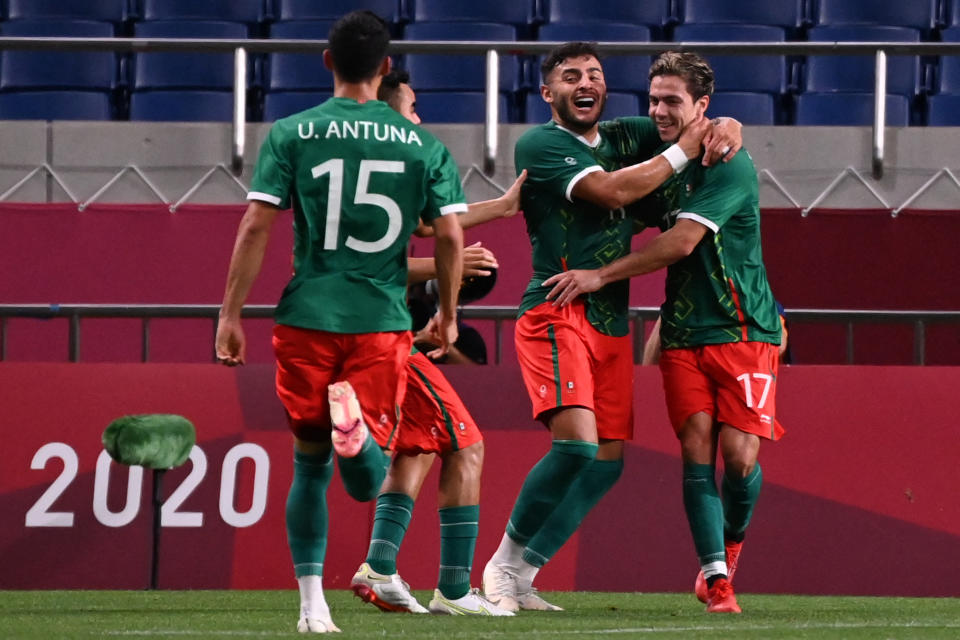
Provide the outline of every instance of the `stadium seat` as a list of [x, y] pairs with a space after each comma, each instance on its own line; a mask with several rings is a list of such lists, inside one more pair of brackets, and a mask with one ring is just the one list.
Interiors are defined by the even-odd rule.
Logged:
[[804, 8], [805, 0], [766, 0], [762, 2], [744, 2], [740, 0], [680, 0], [680, 18], [683, 24], [713, 25], [718, 24], [743, 24], [776, 26], [793, 30], [804, 24], [805, 15]]
[[[134, 91], [148, 89], [169, 88], [214, 89], [233, 89], [234, 55], [229, 53], [221, 54], [190, 52], [164, 53], [137, 53], [133, 57], [132, 86]], [[246, 28], [243, 24], [232, 22], [206, 21], [159, 21], [135, 23], [134, 28], [134, 37], [151, 38], [200, 38], [243, 39], [247, 37]]]
[[271, 122], [313, 107], [322, 103], [332, 96], [332, 91], [283, 91], [267, 93], [264, 97], [263, 122]]
[[745, 125], [764, 126], [771, 126], [777, 124], [778, 120], [776, 107], [777, 101], [776, 97], [768, 93], [738, 92], [715, 92], [711, 98], [708, 110], [710, 117], [727, 116], [735, 118]]
[[949, 28], [954, 27], [960, 27], [960, 0], [942, 0], [942, 10], [941, 12], [942, 26]]
[[85, 0], [81, 2], [74, 0], [6, 0], [5, 19], [10, 20], [33, 19], [62, 19], [103, 21], [118, 24], [128, 19], [128, 0]]
[[662, 33], [662, 28], [674, 21], [671, 0], [606, 0], [602, 1], [592, 0], [545, 0], [547, 4], [545, 15], [545, 22], [582, 23], [601, 21], [649, 25], [658, 35]]
[[[604, 120], [627, 116], [647, 115], [646, 100], [646, 93], [641, 100], [637, 95], [632, 93], [608, 92], [607, 99], [602, 116]], [[551, 111], [549, 106], [542, 98], [539, 92], [531, 90], [525, 94], [524, 117], [525, 122], [532, 124], [539, 124], [551, 120]]]
[[264, 17], [264, 0], [206, 0], [202, 1], [192, 0], [139, 0], [141, 7], [138, 18], [145, 21], [185, 20], [190, 21], [204, 20], [236, 22], [252, 25], [260, 22]]
[[[448, 90], [483, 91], [485, 84], [485, 57], [481, 55], [463, 55], [459, 56], [428, 54], [410, 54], [403, 57], [402, 66], [410, 73], [412, 85], [418, 90]], [[405, 40], [506, 41], [515, 40], [516, 33], [514, 27], [506, 24], [482, 23], [425, 23], [411, 23], [404, 28]], [[501, 91], [514, 91], [519, 87], [520, 66], [516, 56], [505, 55], [500, 57], [499, 87]]]
[[[333, 74], [324, 67], [321, 51], [316, 54], [271, 53], [267, 56], [265, 85], [268, 91], [291, 91], [325, 89], [333, 89]], [[333, 22], [322, 20], [276, 22], [270, 28], [270, 37], [274, 39], [293, 39], [326, 40]]]
[[[805, 67], [805, 90], [817, 92], [870, 92], [874, 90], [875, 58], [871, 55], [854, 56], [808, 56]], [[863, 42], [920, 42], [920, 33], [915, 29], [901, 27], [866, 25], [815, 27], [809, 30], [809, 40], [820, 42], [846, 41]], [[915, 56], [889, 56], [887, 62], [887, 93], [909, 96], [917, 95], [920, 90], [920, 67], [919, 58]]]
[[159, 121], [174, 122], [195, 121], [228, 122], [233, 120], [233, 96], [231, 91], [167, 90], [134, 92], [130, 98], [130, 121]]
[[412, 21], [417, 22], [489, 22], [510, 24], [521, 29], [521, 34], [535, 19], [534, 0], [488, 0], [481, 2], [474, 0], [413, 0]]
[[[552, 23], [543, 25], [539, 29], [538, 40], [563, 42], [577, 40], [618, 42], [650, 42], [651, 32], [648, 26], [617, 23]], [[647, 73], [651, 60], [650, 56], [604, 56], [602, 61], [605, 80], [608, 90], [644, 92], [648, 86]], [[532, 77], [528, 80], [530, 88], [538, 88], [540, 84], [540, 57], [531, 71]]]
[[16, 91], [0, 93], [0, 120], [111, 120], [113, 115], [110, 93], [93, 91]]
[[[949, 56], [940, 56], [939, 68], [937, 73], [936, 90], [940, 93], [960, 94], [960, 56], [953, 55]], [[945, 42], [960, 42], [960, 27], [950, 27], [942, 31], [942, 40]]]
[[[874, 116], [874, 97], [872, 93], [805, 93], [797, 96], [795, 125], [867, 126], [872, 125]], [[909, 124], [909, 103], [906, 97], [899, 95], [888, 95], [886, 99], [886, 127], [903, 127]]]
[[277, 21], [300, 20], [325, 20], [334, 21], [352, 10], [367, 9], [382, 17], [391, 24], [397, 24], [405, 21], [405, 17], [401, 10], [401, 0], [272, 0], [274, 4], [273, 16]]
[[[467, 91], [460, 92], [440, 91], [416, 91], [417, 98], [416, 109], [424, 125], [444, 123], [480, 123], [484, 122], [486, 110], [484, 93]], [[509, 104], [506, 96], [500, 93], [498, 103], [498, 121], [504, 123], [508, 121], [510, 116]]]
[[[707, 57], [715, 73], [716, 89], [720, 91], [735, 91], [781, 93], [787, 89], [788, 80], [785, 56], [758, 55], [758, 56], [709, 54]], [[785, 32], [781, 27], [761, 25], [731, 25], [683, 24], [675, 27], [673, 41], [681, 42], [784, 42]]]
[[927, 124], [930, 126], [960, 126], [960, 95], [956, 94], [940, 94], [927, 97]]
[[[108, 91], [118, 87], [118, 55], [108, 52], [80, 51], [43, 51], [5, 50], [0, 53], [0, 90], [25, 89], [63, 89], [70, 88]], [[18, 20], [0, 23], [0, 35], [12, 37], [92, 37], [109, 38], [115, 36], [113, 24], [105, 22], [74, 20]]]
[[832, 25], [868, 24], [907, 27], [929, 32], [936, 26], [938, 10], [937, 5], [938, 0], [894, 0], [890, 1], [870, 0], [815, 0], [814, 24], [823, 26]]

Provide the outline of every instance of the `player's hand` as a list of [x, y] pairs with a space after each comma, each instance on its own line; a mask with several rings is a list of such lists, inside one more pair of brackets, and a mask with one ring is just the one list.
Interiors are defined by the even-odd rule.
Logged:
[[426, 355], [432, 359], [438, 359], [446, 355], [452, 345], [456, 342], [458, 335], [458, 331], [455, 317], [448, 318], [443, 315], [442, 311], [438, 311], [428, 323], [421, 333], [426, 333], [427, 338], [425, 342], [439, 345], [438, 347], [430, 351]]
[[705, 151], [702, 163], [705, 166], [713, 166], [717, 161], [727, 162], [742, 148], [742, 126], [740, 122], [732, 118], [714, 118], [712, 124], [703, 140]]
[[246, 340], [239, 319], [233, 319], [221, 317], [218, 323], [215, 341], [215, 349], [218, 362], [227, 366], [237, 366], [245, 363], [245, 356]]
[[504, 194], [501, 198], [505, 207], [503, 217], [507, 218], [515, 215], [520, 211], [521, 201], [520, 197], [521, 193], [521, 187], [527, 176], [527, 170], [525, 168], [511, 186]]
[[492, 251], [482, 246], [481, 242], [477, 242], [464, 248], [463, 253], [463, 278], [478, 276], [488, 276], [492, 273], [488, 270], [494, 268], [498, 268], [498, 263], [495, 256]]
[[692, 160], [700, 156], [701, 150], [701, 144], [711, 127], [710, 121], [704, 117], [702, 117], [686, 125], [676, 144], [683, 150], [688, 158]]
[[547, 300], [553, 300], [553, 305], [563, 307], [574, 301], [579, 295], [595, 291], [602, 287], [603, 283], [597, 270], [569, 270], [550, 277], [543, 282], [541, 286], [552, 286], [551, 291], [546, 295]]

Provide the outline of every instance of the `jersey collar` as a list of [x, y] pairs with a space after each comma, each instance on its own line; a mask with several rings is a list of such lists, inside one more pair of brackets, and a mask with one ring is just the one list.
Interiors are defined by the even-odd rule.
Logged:
[[585, 145], [591, 148], [595, 148], [599, 146], [601, 142], [601, 135], [598, 129], [597, 135], [593, 142], [588, 141], [585, 137], [570, 130], [557, 123], [554, 121], [555, 126], [559, 129], [564, 131], [574, 137]]

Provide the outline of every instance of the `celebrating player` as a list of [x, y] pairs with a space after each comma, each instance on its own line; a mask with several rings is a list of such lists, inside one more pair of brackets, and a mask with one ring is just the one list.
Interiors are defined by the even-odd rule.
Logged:
[[[781, 322], [762, 262], [757, 174], [750, 156], [743, 152], [724, 164], [707, 168], [693, 162], [658, 191], [668, 215], [663, 222], [665, 231], [642, 249], [596, 270], [572, 270], [547, 279], [548, 297], [559, 306], [577, 304], [577, 299], [610, 283], [667, 267], [666, 299], [661, 309], [661, 369], [669, 416], [680, 442], [683, 467], [683, 501], [701, 568], [695, 587], [698, 597], [707, 603], [707, 612], [741, 612], [732, 585], [745, 534], [761, 489], [762, 477], [758, 456], [761, 439], [777, 440], [784, 432], [776, 419], [775, 404]], [[664, 142], [670, 144], [703, 120], [714, 86], [713, 71], [705, 60], [693, 53], [666, 52], [650, 68], [649, 112]], [[715, 476], [718, 452], [724, 463], [722, 493], [718, 492]]]
[[385, 477], [388, 459], [380, 447], [388, 447], [397, 422], [396, 409], [402, 398], [406, 361], [411, 348], [410, 317], [405, 304], [407, 245], [419, 218], [433, 226], [440, 302], [436, 324], [440, 356], [456, 338], [455, 310], [462, 269], [462, 232], [456, 214], [467, 209], [454, 159], [437, 139], [375, 99], [380, 80], [390, 69], [388, 27], [382, 19], [369, 11], [355, 11], [338, 20], [331, 29], [323, 63], [334, 73], [334, 97], [318, 106], [275, 122], [261, 149], [231, 261], [216, 339], [217, 358], [228, 366], [244, 363], [245, 339], [240, 324], [241, 307], [258, 273], [272, 225], [279, 211], [294, 207], [294, 273], [277, 306], [273, 343], [277, 361], [276, 386], [295, 438], [293, 479], [286, 508], [287, 533], [301, 598], [299, 632], [336, 632], [322, 589], [323, 564], [326, 551], [328, 519], [326, 493], [333, 471], [332, 444], [346, 489], [354, 496], [375, 493]]

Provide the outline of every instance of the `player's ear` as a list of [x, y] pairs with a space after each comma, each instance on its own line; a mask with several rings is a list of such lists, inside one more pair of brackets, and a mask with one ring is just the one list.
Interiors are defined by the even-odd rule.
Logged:
[[327, 70], [333, 71], [334, 69], [332, 53], [329, 49], [324, 49], [322, 56], [324, 65]]
[[385, 76], [391, 71], [393, 67], [391, 58], [387, 55], [382, 62], [379, 71], [381, 76]]
[[540, 87], [540, 92], [543, 100], [548, 103], [552, 103], [553, 99], [552, 94], [548, 85], [542, 84]]

